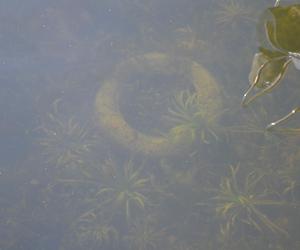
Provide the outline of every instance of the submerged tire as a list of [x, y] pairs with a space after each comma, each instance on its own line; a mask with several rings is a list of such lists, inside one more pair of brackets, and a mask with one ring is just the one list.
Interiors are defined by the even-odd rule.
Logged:
[[111, 79], [104, 82], [97, 94], [95, 103], [97, 115], [97, 119], [100, 126], [114, 141], [127, 148], [135, 152], [139, 152], [155, 156], [170, 155], [182, 152], [189, 148], [192, 144], [187, 135], [183, 133], [175, 138], [164, 136], [153, 136], [142, 133], [131, 126], [125, 119], [120, 110], [120, 99], [123, 89], [122, 83], [126, 82], [131, 76], [131, 74], [142, 74], [145, 72], [156, 74], [182, 74], [187, 77], [192, 84], [195, 91], [197, 91], [203, 101], [203, 106], [208, 120], [214, 114], [219, 113], [221, 108], [221, 100], [220, 89], [213, 76], [199, 64], [193, 61], [182, 58], [174, 58], [162, 53], [149, 53], [140, 56], [134, 57], [120, 64], [115, 71]]

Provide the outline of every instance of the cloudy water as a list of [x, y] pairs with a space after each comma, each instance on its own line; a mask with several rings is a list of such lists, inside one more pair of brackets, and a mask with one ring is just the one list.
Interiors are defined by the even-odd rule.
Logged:
[[296, 250], [300, 248], [299, 234], [300, 226], [300, 113], [299, 63], [300, 59], [300, 3], [296, 1], [279, 1], [261, 0], [250, 1], [242, 0], [164, 0], [26, 0], [0, 0], [0, 249], [7, 250], [204, 250], [266, 250]]

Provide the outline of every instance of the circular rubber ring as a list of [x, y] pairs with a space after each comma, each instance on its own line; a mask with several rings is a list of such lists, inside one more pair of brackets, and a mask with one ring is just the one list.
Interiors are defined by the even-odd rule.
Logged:
[[108, 135], [121, 145], [135, 152], [139, 152], [155, 156], [159, 156], [176, 154], [183, 151], [191, 146], [191, 141], [187, 139], [187, 135], [183, 133], [175, 138], [164, 136], [155, 136], [147, 135], [131, 127], [124, 118], [119, 108], [119, 101], [122, 94], [122, 82], [126, 81], [133, 72], [149, 72], [166, 73], [170, 74], [174, 73], [187, 74], [190, 78], [194, 88], [203, 100], [203, 106], [208, 117], [218, 112], [221, 107], [221, 100], [220, 89], [213, 76], [204, 68], [196, 62], [183, 58], [174, 58], [162, 53], [153, 52], [131, 58], [119, 65], [110, 79], [104, 82], [97, 94], [95, 103], [97, 115], [97, 119], [100, 126], [105, 132]]

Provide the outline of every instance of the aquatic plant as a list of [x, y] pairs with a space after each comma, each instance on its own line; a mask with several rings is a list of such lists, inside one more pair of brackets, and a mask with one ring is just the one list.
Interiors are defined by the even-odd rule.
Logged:
[[[228, 139], [234, 147], [235, 153], [244, 161], [251, 161], [258, 158], [262, 161], [266, 161], [268, 163], [259, 165], [259, 169], [265, 169], [265, 167], [268, 167], [271, 161], [277, 162], [280, 155], [282, 151], [282, 148], [287, 146], [286, 132], [277, 130], [272, 131], [266, 130], [265, 125], [269, 117], [273, 115], [268, 112], [264, 105], [254, 108], [250, 107], [242, 113], [238, 109], [238, 113], [233, 113], [234, 115], [238, 114], [240, 120], [235, 122], [232, 126], [229, 124], [224, 126], [224, 130], [226, 134]], [[271, 103], [274, 104], [273, 100]]]
[[238, 183], [237, 175], [240, 168], [238, 164], [237, 166], [230, 166], [230, 177], [223, 177], [221, 181], [217, 196], [213, 197], [216, 202], [216, 214], [225, 220], [225, 224], [221, 225], [221, 234], [224, 235], [234, 232], [238, 225], [245, 224], [262, 232], [264, 228], [266, 228], [275, 233], [279, 233], [287, 236], [288, 232], [272, 221], [260, 208], [263, 207], [272, 207], [288, 205], [287, 202], [271, 198], [274, 193], [269, 191], [262, 184], [264, 175], [260, 175], [253, 171], [248, 174], [242, 184]]
[[[95, 195], [99, 201], [102, 206], [109, 206], [112, 211], [116, 211], [125, 215], [126, 220], [129, 221], [132, 217], [134, 213], [132, 212], [135, 210], [143, 211], [147, 205], [150, 205], [150, 201], [147, 195], [151, 191], [151, 187], [150, 178], [142, 175], [143, 167], [141, 166], [138, 168], [135, 166], [132, 160], [125, 163], [122, 170], [115, 171], [115, 174], [111, 180], [103, 180], [103, 185], [99, 189]], [[111, 160], [108, 164], [115, 165], [116, 163]]]
[[299, 161], [300, 153], [297, 149], [297, 152], [291, 153], [285, 157], [285, 164], [278, 169], [277, 172], [279, 177], [283, 182], [285, 186], [284, 193], [291, 192], [293, 195], [295, 189], [300, 186], [300, 174]]
[[207, 104], [203, 102], [203, 98], [196, 92], [192, 93], [188, 90], [184, 90], [177, 93], [171, 101], [171, 106], [168, 110], [168, 115], [166, 115], [166, 119], [170, 122], [172, 127], [169, 132], [169, 136], [175, 139], [178, 136], [185, 134], [193, 141], [199, 136], [202, 142], [209, 144], [213, 140], [217, 140], [218, 137], [213, 130], [214, 124], [215, 119], [216, 121], [217, 114], [208, 114]]
[[81, 215], [71, 226], [69, 230], [70, 231], [63, 243], [64, 247], [73, 248], [77, 249], [78, 245], [82, 248], [94, 250], [92, 249], [110, 249], [117, 245], [119, 241], [119, 234], [117, 230], [111, 225], [107, 221], [101, 214], [96, 214], [92, 212], [88, 212]]
[[250, 21], [255, 21], [252, 17], [252, 12], [250, 8], [241, 3], [236, 0], [228, 0], [226, 1], [222, 1], [219, 6], [218, 10], [216, 12], [216, 23], [219, 24], [224, 25], [233, 26], [243, 21], [249, 22]]
[[235, 122], [234, 126], [226, 126], [226, 130], [231, 133], [234, 133], [249, 134], [252, 136], [256, 134], [262, 135], [263, 134], [268, 134], [268, 131], [265, 130], [265, 123], [268, 115], [268, 111], [266, 109], [262, 104], [261, 106], [254, 108], [250, 107], [242, 113], [240, 113], [240, 109], [236, 110], [234, 110], [232, 115], [237, 116], [241, 119], [239, 120], [241, 121]]
[[91, 134], [88, 126], [82, 126], [73, 118], [62, 119], [55, 111], [54, 113], [49, 113], [47, 122], [41, 126], [41, 130], [44, 135], [39, 139], [39, 143], [42, 147], [43, 152], [46, 158], [47, 163], [53, 164], [57, 167], [62, 167], [76, 166], [82, 164], [84, 155], [90, 151], [92, 147], [95, 143], [95, 137]]
[[127, 241], [130, 248], [128, 249], [145, 250], [151, 250], [162, 249], [162, 243], [164, 239], [165, 233], [165, 229], [160, 229], [156, 227], [155, 226], [155, 218], [152, 218], [148, 216], [148, 217], [139, 220], [134, 223], [129, 230], [129, 235], [124, 239]]
[[186, 27], [179, 28], [175, 30], [175, 34], [176, 36], [175, 38], [176, 44], [179, 49], [188, 50], [195, 53], [195, 50], [202, 50], [207, 49], [208, 45], [205, 40], [200, 39], [198, 33], [195, 32], [190, 26], [186, 26]]
[[82, 174], [81, 177], [75, 178], [61, 178], [57, 179], [57, 182], [72, 187], [80, 186], [91, 187], [93, 191], [89, 191], [89, 195], [85, 201], [90, 208], [85, 212], [98, 214], [105, 211], [107, 218], [112, 219], [118, 215], [124, 216], [126, 222], [129, 222], [131, 218], [137, 216], [140, 212], [145, 210], [151, 204], [149, 195], [153, 191], [150, 179], [150, 177], [143, 175], [143, 166], [137, 167], [132, 160], [126, 161], [123, 166], [112, 159], [108, 159], [96, 168], [91, 166], [79, 168]]

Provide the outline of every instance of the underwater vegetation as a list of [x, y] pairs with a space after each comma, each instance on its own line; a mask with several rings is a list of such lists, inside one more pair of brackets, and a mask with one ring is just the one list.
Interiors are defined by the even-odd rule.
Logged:
[[65, 238], [63, 244], [66, 249], [77, 249], [79, 245], [80, 249], [89, 249], [93, 250], [100, 249], [114, 249], [118, 245], [119, 239], [119, 234], [117, 230], [111, 225], [107, 221], [103, 216], [99, 214], [95, 214], [91, 212], [88, 212], [83, 214], [73, 223], [69, 229], [69, 234]]
[[[232, 124], [226, 124], [223, 128], [227, 136], [227, 139], [232, 142], [231, 145], [234, 145], [235, 155], [237, 157], [243, 161], [253, 161], [254, 158], [260, 160], [259, 169], [263, 169], [271, 164], [277, 164], [283, 149], [291, 146], [287, 135], [287, 131], [281, 130], [277, 128], [272, 131], [267, 130], [265, 127], [268, 122], [269, 117], [273, 117], [275, 114], [266, 109], [265, 105], [262, 105], [254, 107], [249, 107], [243, 111], [239, 109], [237, 114], [233, 114], [239, 116], [239, 120]], [[271, 104], [272, 105], [277, 102], [274, 98], [270, 98]]]
[[143, 166], [136, 166], [132, 159], [123, 164], [119, 164], [114, 160], [108, 159], [98, 167], [97, 172], [87, 168], [81, 168], [82, 172], [82, 178], [74, 178], [58, 179], [57, 181], [63, 185], [76, 186], [90, 186], [94, 191], [89, 196], [86, 201], [89, 208], [85, 213], [92, 213], [96, 214], [105, 212], [107, 217], [112, 219], [116, 216], [120, 216], [125, 219], [126, 222], [129, 222], [141, 212], [145, 211], [147, 207], [151, 204], [149, 195], [152, 190], [150, 180], [150, 178], [143, 173]]
[[264, 187], [263, 182], [263, 178], [264, 176], [252, 171], [247, 174], [243, 183], [239, 182], [238, 173], [240, 168], [238, 164], [237, 166], [230, 166], [230, 175], [227, 177], [223, 177], [221, 181], [217, 196], [213, 197], [213, 200], [216, 201], [216, 214], [224, 220], [224, 223], [221, 227], [221, 235], [227, 235], [236, 232], [237, 228], [242, 225], [246, 225], [259, 231], [262, 232], [267, 229], [274, 233], [278, 233], [283, 235], [288, 236], [288, 232], [272, 221], [272, 219], [260, 208], [267, 207], [274, 207], [292, 205], [279, 199], [272, 198], [275, 196], [274, 191], [273, 192]]
[[162, 244], [165, 239], [166, 234], [165, 229], [160, 229], [155, 226], [156, 222], [155, 218], [152, 218], [148, 216], [144, 218], [137, 221], [133, 224], [129, 230], [129, 232], [128, 236], [126, 236], [125, 240], [128, 244], [129, 245], [129, 249], [144, 250], [151, 250], [162, 249]]
[[217, 11], [216, 12], [216, 23], [222, 25], [230, 26], [234, 26], [238, 24], [239, 22], [243, 21], [247, 22], [251, 21], [255, 21], [252, 15], [252, 10], [248, 7], [244, 5], [244, 3], [239, 2], [236, 0], [227, 0], [221, 2]]
[[77, 166], [83, 163], [83, 158], [91, 149], [95, 143], [95, 139], [92, 134], [88, 126], [82, 126], [73, 118], [62, 118], [55, 112], [53, 113], [49, 113], [47, 122], [41, 126], [41, 130], [43, 134], [39, 140], [39, 144], [41, 145], [44, 156], [45, 155], [47, 163], [52, 164], [57, 167], [68, 167]]
[[208, 45], [207, 42], [201, 39], [200, 40], [199, 34], [194, 31], [193, 30], [190, 26], [185, 27], [179, 28], [175, 30], [175, 38], [176, 44], [178, 48], [183, 50], [190, 51], [194, 53], [195, 53], [195, 50], [202, 50], [207, 49]]
[[[299, 151], [290, 154], [288, 144], [282, 144], [283, 133], [276, 128], [271, 131], [265, 131], [266, 119], [280, 111], [275, 104], [272, 112], [259, 107], [254, 112], [240, 111], [240, 100], [234, 102], [234, 92], [240, 92], [240, 84], [246, 79], [242, 61], [248, 61], [240, 52], [252, 46], [238, 38], [235, 43], [228, 37], [241, 35], [234, 27], [242, 28], [239, 23], [248, 24], [252, 15], [246, 0], [168, 1], [163, 6], [173, 5], [170, 10], [162, 10], [158, 16], [150, 9], [144, 19], [147, 23], [137, 22], [144, 12], [138, 12], [129, 22], [135, 27], [120, 26], [120, 34], [116, 34], [116, 23], [111, 27], [111, 21], [123, 12], [122, 6], [131, 9], [141, 9], [147, 5], [160, 7], [160, 1], [114, 0], [101, 3], [101, 13], [105, 13], [105, 18], [100, 16], [97, 8], [93, 8], [96, 1], [89, 1], [92, 9], [77, 13], [87, 19], [87, 29], [80, 31], [90, 45], [89, 35], [101, 28], [105, 37], [107, 32], [112, 32], [111, 38], [106, 38], [106, 46], [98, 45], [107, 49], [106, 55], [113, 53], [110, 60], [117, 63], [116, 69], [112, 70], [105, 57], [79, 60], [76, 69], [83, 83], [93, 82], [83, 89], [88, 92], [88, 101], [79, 111], [84, 111], [89, 108], [97, 116], [100, 133], [108, 137], [97, 143], [89, 126], [76, 119], [86, 117], [89, 113], [83, 115], [70, 103], [70, 112], [76, 112], [76, 118], [55, 111], [47, 115], [40, 129], [39, 146], [45, 157], [30, 164], [40, 171], [40, 177], [35, 170], [26, 181], [26, 191], [18, 180], [3, 186], [8, 197], [14, 192], [12, 186], [28, 195], [26, 212], [21, 206], [17, 214], [25, 215], [23, 220], [8, 217], [13, 206], [0, 195], [0, 248], [11, 250], [33, 249], [88, 250], [238, 250], [242, 249], [249, 250], [293, 250], [300, 249], [297, 233], [299, 229], [299, 213], [294, 205], [299, 199]], [[64, 90], [70, 100], [82, 105], [81, 87], [75, 91], [74, 86]], [[203, 17], [185, 15], [180, 8], [174, 13], [175, 2], [186, 5], [190, 10], [194, 5], [202, 7], [189, 11]], [[148, 112], [156, 119], [152, 122], [129, 107], [137, 107], [136, 111]], [[218, 84], [202, 65], [210, 66], [222, 84]], [[170, 42], [170, 48], [159, 43], [164, 37], [172, 35], [172, 29], [175, 34], [164, 43]], [[43, 164], [44, 158], [49, 166], [60, 167], [52, 171], [44, 171]], [[1, 166], [0, 181], [7, 180], [5, 166]], [[143, 25], [150, 30], [141, 37], [138, 25]], [[126, 52], [121, 52], [128, 37], [133, 36], [132, 45], [125, 45]], [[152, 21], [160, 23], [165, 35], [159, 33]], [[91, 64], [94, 78], [86, 77], [90, 71], [82, 72]], [[229, 33], [223, 32], [224, 39], [214, 34], [229, 27]], [[147, 46], [146, 39], [156, 39], [155, 46]], [[198, 20], [208, 23], [208, 27], [197, 27]], [[247, 164], [227, 167], [231, 162], [242, 162]], [[229, 69], [227, 86], [222, 74]], [[96, 107], [88, 107], [96, 94]], [[157, 109], [150, 110], [155, 101], [160, 102]], [[228, 99], [223, 98], [222, 89], [228, 92]], [[103, 66], [104, 76], [95, 69]], [[224, 132], [230, 134], [231, 138], [224, 140]], [[75, 6], [84, 7], [80, 1], [75, 1]], [[217, 24], [220, 28], [215, 31], [210, 27]], [[100, 76], [109, 80], [98, 83]], [[228, 116], [228, 102], [233, 102]], [[154, 129], [161, 130], [166, 133], [165, 137]], [[40, 242], [30, 249], [31, 242]], [[119, 19], [127, 22], [125, 14]], [[99, 94], [94, 93], [99, 84]], [[130, 159], [130, 154], [140, 158]], [[122, 7], [113, 6], [117, 1]], [[103, 20], [108, 27], [102, 28]], [[212, 8], [216, 9], [217, 13], [211, 13]], [[126, 102], [134, 104], [125, 107]], [[138, 124], [141, 118], [145, 124]], [[295, 150], [300, 144], [295, 142]], [[36, 157], [34, 149], [31, 156]], [[216, 23], [211, 19], [217, 17]], [[154, 97], [146, 99], [147, 95]]]
[[[122, 170], [116, 171], [114, 176], [112, 180], [106, 182], [105, 179], [103, 184], [96, 194], [97, 200], [98, 198], [102, 206], [109, 206], [111, 210], [116, 211], [126, 216], [125, 217], [128, 223], [132, 217], [137, 215], [137, 211], [144, 211], [151, 203], [148, 195], [151, 190], [151, 185], [149, 177], [143, 175], [143, 166], [136, 167], [131, 159], [125, 163]], [[115, 165], [116, 163], [111, 161], [107, 164]]]
[[150, 179], [144, 171], [144, 165], [132, 159], [123, 161], [119, 161], [109, 158], [100, 164], [83, 166], [79, 168], [82, 173], [74, 177], [60, 178], [56, 179], [57, 184], [68, 187], [67, 191], [73, 193], [77, 190], [81, 190], [84, 195], [78, 203], [79, 216], [75, 216], [74, 222], [69, 227], [69, 231], [64, 240], [64, 245], [69, 249], [78, 249], [74, 246], [80, 246], [80, 249], [118, 249], [120, 243], [138, 247], [134, 249], [154, 249], [155, 237], [158, 237], [158, 231], [152, 228], [152, 221], [148, 220], [144, 222], [146, 213], [153, 204], [152, 196], [153, 188]]
[[281, 166], [280, 167], [277, 172], [278, 175], [285, 185], [284, 193], [291, 192], [294, 196], [294, 193], [299, 186], [300, 184], [300, 171], [299, 162], [300, 152], [298, 151], [297, 151], [286, 156], [286, 161], [285, 165]]
[[[197, 162], [195, 166], [191, 164], [177, 160], [176, 164], [173, 162], [161, 162], [162, 173], [157, 177], [162, 179], [155, 182], [156, 186], [161, 184], [160, 188], [162, 196], [159, 206], [161, 213], [157, 215], [160, 223], [165, 226], [170, 238], [170, 245], [168, 249], [177, 249], [179, 245], [182, 245], [182, 249], [188, 248], [188, 245], [196, 243], [194, 239], [198, 239], [205, 234], [209, 227], [206, 221], [206, 212], [213, 216], [211, 210], [209, 211], [199, 210], [199, 206], [195, 205], [200, 201], [205, 200], [208, 198], [206, 190], [207, 188], [207, 183], [204, 184], [198, 177], [199, 172], [208, 179], [207, 172], [203, 169], [199, 170], [199, 162]], [[205, 231], [201, 229], [205, 227]], [[171, 238], [175, 238], [172, 241]]]
[[219, 139], [213, 130], [214, 124], [218, 114], [210, 114], [209, 115], [202, 98], [197, 92], [192, 93], [188, 90], [183, 90], [176, 94], [171, 101], [171, 106], [168, 110], [169, 115], [166, 115], [166, 119], [173, 125], [169, 132], [170, 136], [175, 138], [185, 133], [191, 141], [195, 141], [197, 137], [200, 138], [201, 142], [208, 144]]

